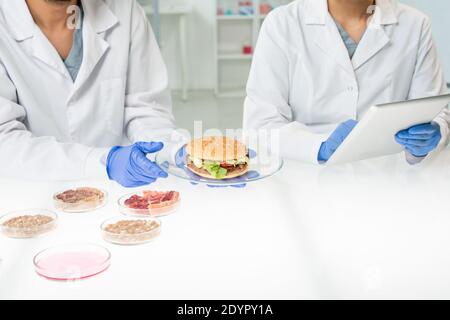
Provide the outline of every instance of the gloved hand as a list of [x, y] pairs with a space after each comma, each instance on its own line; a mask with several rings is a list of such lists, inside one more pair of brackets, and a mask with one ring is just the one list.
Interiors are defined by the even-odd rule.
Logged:
[[321, 163], [327, 162], [335, 152], [338, 148], [351, 132], [357, 124], [357, 121], [353, 120], [349, 120], [337, 126], [337, 128], [326, 141], [322, 143], [318, 155], [318, 161]]
[[127, 147], [116, 146], [111, 149], [108, 156], [106, 165], [109, 178], [117, 182], [125, 187], [138, 187], [150, 184], [154, 182], [159, 178], [167, 178], [167, 173], [162, 170], [158, 165], [146, 158], [146, 154], [160, 151], [164, 147], [163, 143], [157, 142], [139, 142]]
[[405, 130], [398, 132], [395, 137], [396, 141], [400, 144], [405, 147], [406, 150], [416, 157], [423, 157], [427, 156], [430, 152], [436, 149], [441, 139], [441, 132], [439, 124], [432, 122], [432, 123], [417, 125]]

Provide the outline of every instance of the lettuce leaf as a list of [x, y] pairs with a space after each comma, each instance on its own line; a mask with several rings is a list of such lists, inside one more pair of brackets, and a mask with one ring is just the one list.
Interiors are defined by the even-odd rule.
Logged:
[[225, 178], [227, 174], [227, 170], [224, 168], [222, 168], [218, 162], [206, 162], [203, 164], [203, 168], [207, 170], [213, 177], [217, 179], [221, 179]]

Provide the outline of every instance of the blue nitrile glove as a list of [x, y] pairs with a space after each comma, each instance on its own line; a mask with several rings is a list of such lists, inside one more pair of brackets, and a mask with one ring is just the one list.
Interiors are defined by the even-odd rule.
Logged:
[[441, 140], [441, 132], [439, 124], [432, 122], [432, 123], [417, 125], [401, 131], [396, 134], [395, 138], [398, 143], [405, 147], [406, 150], [416, 157], [425, 157], [432, 151], [436, 149], [439, 144]]
[[[198, 185], [195, 181], [200, 181], [200, 179], [205, 180], [208, 179], [200, 177], [191, 171], [186, 167], [186, 160], [187, 154], [186, 149], [187, 148], [183, 147], [176, 153], [175, 158], [175, 163], [178, 167], [183, 169], [190, 177], [193, 182], [190, 182], [194, 185]], [[248, 171], [245, 175], [231, 179], [227, 179], [227, 182], [234, 183], [238, 183], [242, 182], [242, 184], [231, 185], [231, 187], [238, 188], [242, 188], [246, 187], [245, 181], [249, 179], [256, 179], [260, 174], [256, 171]], [[250, 149], [249, 152], [249, 158], [251, 159], [256, 157], [256, 152]], [[215, 188], [225, 187], [224, 186], [216, 185], [208, 185], [208, 187]], [[215, 181], [212, 178], [211, 181]]]
[[163, 143], [157, 142], [138, 142], [130, 146], [126, 147], [115, 146], [111, 149], [108, 156], [106, 165], [109, 178], [117, 182], [125, 187], [138, 187], [150, 184], [154, 182], [159, 178], [167, 178], [167, 173], [162, 170], [158, 165], [146, 158], [146, 154], [153, 153], [160, 151], [164, 147]]
[[320, 148], [318, 155], [318, 161], [321, 163], [327, 162], [335, 152], [338, 148], [351, 132], [357, 124], [357, 121], [353, 120], [349, 120], [339, 125], [336, 129], [325, 142], [323, 142]]

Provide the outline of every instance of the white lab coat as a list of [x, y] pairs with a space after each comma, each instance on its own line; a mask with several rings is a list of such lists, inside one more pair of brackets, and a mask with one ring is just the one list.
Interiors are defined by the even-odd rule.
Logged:
[[0, 0], [0, 174], [42, 179], [58, 180], [106, 177], [105, 165], [101, 163], [111, 146], [143, 140], [163, 141], [168, 138], [175, 127], [171, 109], [171, 102], [166, 69], [150, 26], [142, 9], [134, 0], [82, 0], [85, 18], [83, 27], [84, 57], [77, 79], [73, 82], [61, 58], [33, 20], [24, 0]]
[[[390, 0], [377, 0], [377, 7], [371, 22], [351, 61], [333, 18], [328, 11], [327, 0], [298, 0], [271, 13], [264, 22], [258, 42], [247, 88], [244, 116], [244, 128], [247, 132], [257, 129], [271, 129], [279, 133], [281, 155], [287, 158], [317, 163], [317, 155], [321, 144], [339, 124], [349, 119], [359, 119], [370, 106], [377, 104], [442, 94], [447, 91], [442, 70], [433, 41], [430, 21], [426, 16], [414, 9]], [[449, 133], [449, 118], [447, 112], [435, 120], [440, 124], [443, 137], [442, 144], [446, 144]]]

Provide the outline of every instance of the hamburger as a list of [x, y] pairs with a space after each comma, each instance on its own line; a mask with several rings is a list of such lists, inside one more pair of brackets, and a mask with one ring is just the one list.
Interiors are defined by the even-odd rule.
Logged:
[[187, 157], [186, 162], [189, 170], [198, 175], [205, 178], [216, 179], [229, 179], [238, 177], [247, 173], [249, 160], [248, 153], [248, 148], [243, 144], [237, 140], [226, 137], [205, 137], [194, 140], [186, 146]]

